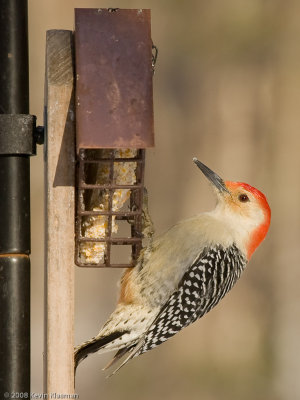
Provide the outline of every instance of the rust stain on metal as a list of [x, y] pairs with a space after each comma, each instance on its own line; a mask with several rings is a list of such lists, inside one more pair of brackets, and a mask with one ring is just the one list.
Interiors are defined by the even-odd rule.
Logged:
[[150, 10], [132, 10], [118, 9], [114, 12], [110, 9], [75, 9], [75, 44], [76, 66], [76, 120], [77, 154], [80, 148], [145, 148], [154, 146], [153, 120], [152, 55], [152, 46], [150, 20]]

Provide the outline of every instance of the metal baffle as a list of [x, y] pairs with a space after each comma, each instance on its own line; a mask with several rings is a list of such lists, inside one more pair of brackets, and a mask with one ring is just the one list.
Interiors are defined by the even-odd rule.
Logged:
[[[154, 147], [153, 118], [153, 96], [152, 81], [153, 75], [151, 31], [150, 22], [150, 10], [96, 9], [75, 9], [76, 98], [76, 145], [78, 161], [77, 174], [77, 207], [75, 264], [82, 267], [130, 267], [134, 266], [142, 246], [142, 210], [144, 183], [145, 148]], [[131, 247], [131, 259], [124, 263], [113, 259], [113, 249], [120, 245]], [[118, 228], [114, 221], [127, 221], [131, 231], [125, 235], [117, 236], [115, 233]], [[135, 177], [128, 181], [124, 172], [123, 177], [117, 174], [121, 167], [125, 170], [134, 168]], [[131, 197], [123, 207], [116, 207], [116, 195], [126, 197], [129, 193]], [[104, 182], [100, 171], [108, 176]], [[95, 203], [95, 193], [98, 193], [99, 201]], [[125, 156], [126, 148], [130, 152]], [[98, 255], [103, 252], [103, 259]], [[93, 229], [98, 232], [90, 234]], [[95, 259], [89, 254], [95, 254]], [[106, 231], [100, 234], [101, 229]]]

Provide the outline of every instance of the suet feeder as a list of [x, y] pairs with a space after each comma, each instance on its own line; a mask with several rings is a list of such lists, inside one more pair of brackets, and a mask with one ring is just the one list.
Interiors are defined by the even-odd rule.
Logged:
[[[142, 246], [142, 222], [144, 183], [145, 149], [154, 145], [153, 120], [153, 97], [152, 90], [153, 62], [150, 20], [150, 10], [98, 9], [75, 9], [75, 18], [76, 92], [75, 96], [76, 114], [76, 150], [77, 158], [75, 263], [81, 267], [130, 267], [134, 266]], [[120, 262], [115, 250], [121, 246], [127, 246], [131, 253], [122, 252], [126, 262]]]

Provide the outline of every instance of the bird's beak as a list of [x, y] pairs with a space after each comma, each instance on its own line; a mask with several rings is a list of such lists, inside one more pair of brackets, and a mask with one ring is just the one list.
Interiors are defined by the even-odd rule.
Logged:
[[230, 194], [229, 190], [227, 188], [223, 179], [205, 165], [198, 160], [198, 159], [194, 157], [193, 160], [194, 162], [211, 183], [217, 188], [219, 192], [226, 192]]

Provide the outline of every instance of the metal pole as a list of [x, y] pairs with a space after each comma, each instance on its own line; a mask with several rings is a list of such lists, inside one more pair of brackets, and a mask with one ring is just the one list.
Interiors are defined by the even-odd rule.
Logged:
[[[29, 258], [30, 248], [30, 173], [29, 155], [17, 154], [0, 154], [0, 161], [0, 358], [1, 362], [0, 375], [0, 398], [19, 398], [24, 393], [30, 393], [30, 262]], [[29, 114], [28, 46], [27, 21], [27, 0], [0, 0], [0, 114]]]

